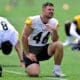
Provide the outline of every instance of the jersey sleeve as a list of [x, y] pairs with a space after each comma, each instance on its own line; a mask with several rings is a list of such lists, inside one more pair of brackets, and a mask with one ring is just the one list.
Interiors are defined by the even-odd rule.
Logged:
[[30, 27], [32, 26], [32, 20], [29, 16], [25, 21], [25, 24]]
[[57, 29], [59, 27], [59, 23], [57, 19], [53, 18], [50, 20], [50, 24], [56, 27]]
[[79, 26], [77, 26], [79, 30], [80, 28], [80, 15], [78, 15], [74, 17], [74, 20], [77, 21], [77, 25]]

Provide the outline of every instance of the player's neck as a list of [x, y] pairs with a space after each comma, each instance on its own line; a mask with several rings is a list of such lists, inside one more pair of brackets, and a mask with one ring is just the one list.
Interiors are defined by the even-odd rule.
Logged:
[[47, 24], [49, 20], [50, 19], [48, 19], [44, 16], [41, 15], [40, 17], [42, 22], [45, 24]]

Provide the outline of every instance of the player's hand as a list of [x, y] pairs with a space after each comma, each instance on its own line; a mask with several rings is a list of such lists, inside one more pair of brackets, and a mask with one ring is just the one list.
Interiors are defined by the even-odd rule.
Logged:
[[26, 56], [31, 60], [33, 61], [37, 61], [35, 54], [32, 53], [28, 53]]
[[47, 31], [51, 31], [53, 28], [53, 26], [46, 24], [46, 29]]
[[46, 24], [46, 29], [47, 31], [51, 31], [52, 30], [57, 31], [57, 27], [55, 26], [54, 28], [52, 25]]
[[24, 62], [20, 62], [20, 67], [25, 67], [25, 63]]

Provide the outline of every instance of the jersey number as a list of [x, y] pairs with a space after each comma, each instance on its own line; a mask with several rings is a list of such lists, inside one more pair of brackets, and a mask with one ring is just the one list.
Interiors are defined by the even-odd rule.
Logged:
[[5, 21], [1, 21], [1, 23], [3, 30], [8, 30], [8, 27]]
[[[36, 40], [36, 43], [39, 43], [43, 32], [38, 33], [36, 36], [34, 36], [33, 40]], [[47, 43], [49, 36], [50, 32], [48, 32], [42, 40], [42, 43]]]

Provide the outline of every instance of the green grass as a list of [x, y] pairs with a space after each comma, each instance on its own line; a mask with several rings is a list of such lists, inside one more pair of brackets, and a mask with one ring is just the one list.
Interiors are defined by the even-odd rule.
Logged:
[[[70, 47], [65, 47], [64, 50], [64, 56], [62, 64], [62, 67], [61, 65], [63, 72], [68, 76], [64, 78], [58, 78], [52, 77], [52, 70], [54, 63], [53, 58], [51, 58], [51, 59], [47, 61], [41, 62], [41, 71], [40, 76], [39, 78], [35, 78], [31, 77], [31, 78], [25, 75], [25, 69], [20, 67], [19, 68], [19, 63], [20, 63], [16, 52], [13, 48], [13, 50], [11, 54], [7, 56], [2, 54], [2, 52], [0, 52], [0, 63], [3, 67], [3, 73], [1, 78], [0, 79], [1, 80], [14, 80], [12, 79], [19, 80], [80, 80], [80, 75], [79, 77], [80, 73], [79, 69], [80, 67], [80, 52], [78, 51], [72, 51]], [[50, 1], [54, 3], [55, 7], [55, 13], [54, 17], [56, 17], [59, 21], [60, 24], [59, 31], [60, 40], [63, 42], [64, 42], [66, 38], [64, 30], [64, 22], [67, 20], [72, 20], [74, 16], [80, 13], [80, 1], [78, 0], [65, 0], [67, 1], [63, 0], [34, 0], [34, 4], [31, 6], [27, 5], [29, 4], [24, 2], [27, 0], [20, 0], [17, 6], [10, 6], [11, 9], [7, 11], [5, 9], [6, 6], [9, 5], [9, 0], [0, 0], [0, 16], [3, 16], [7, 18], [14, 26], [19, 32], [20, 34], [21, 35], [24, 24], [24, 22], [26, 18], [26, 17], [39, 14], [41, 13], [41, 7], [42, 3], [46, 1]], [[64, 3], [70, 4], [68, 5], [70, 6], [69, 10], [64, 10], [62, 7]], [[17, 73], [15, 73], [11, 72], [13, 71]]]

